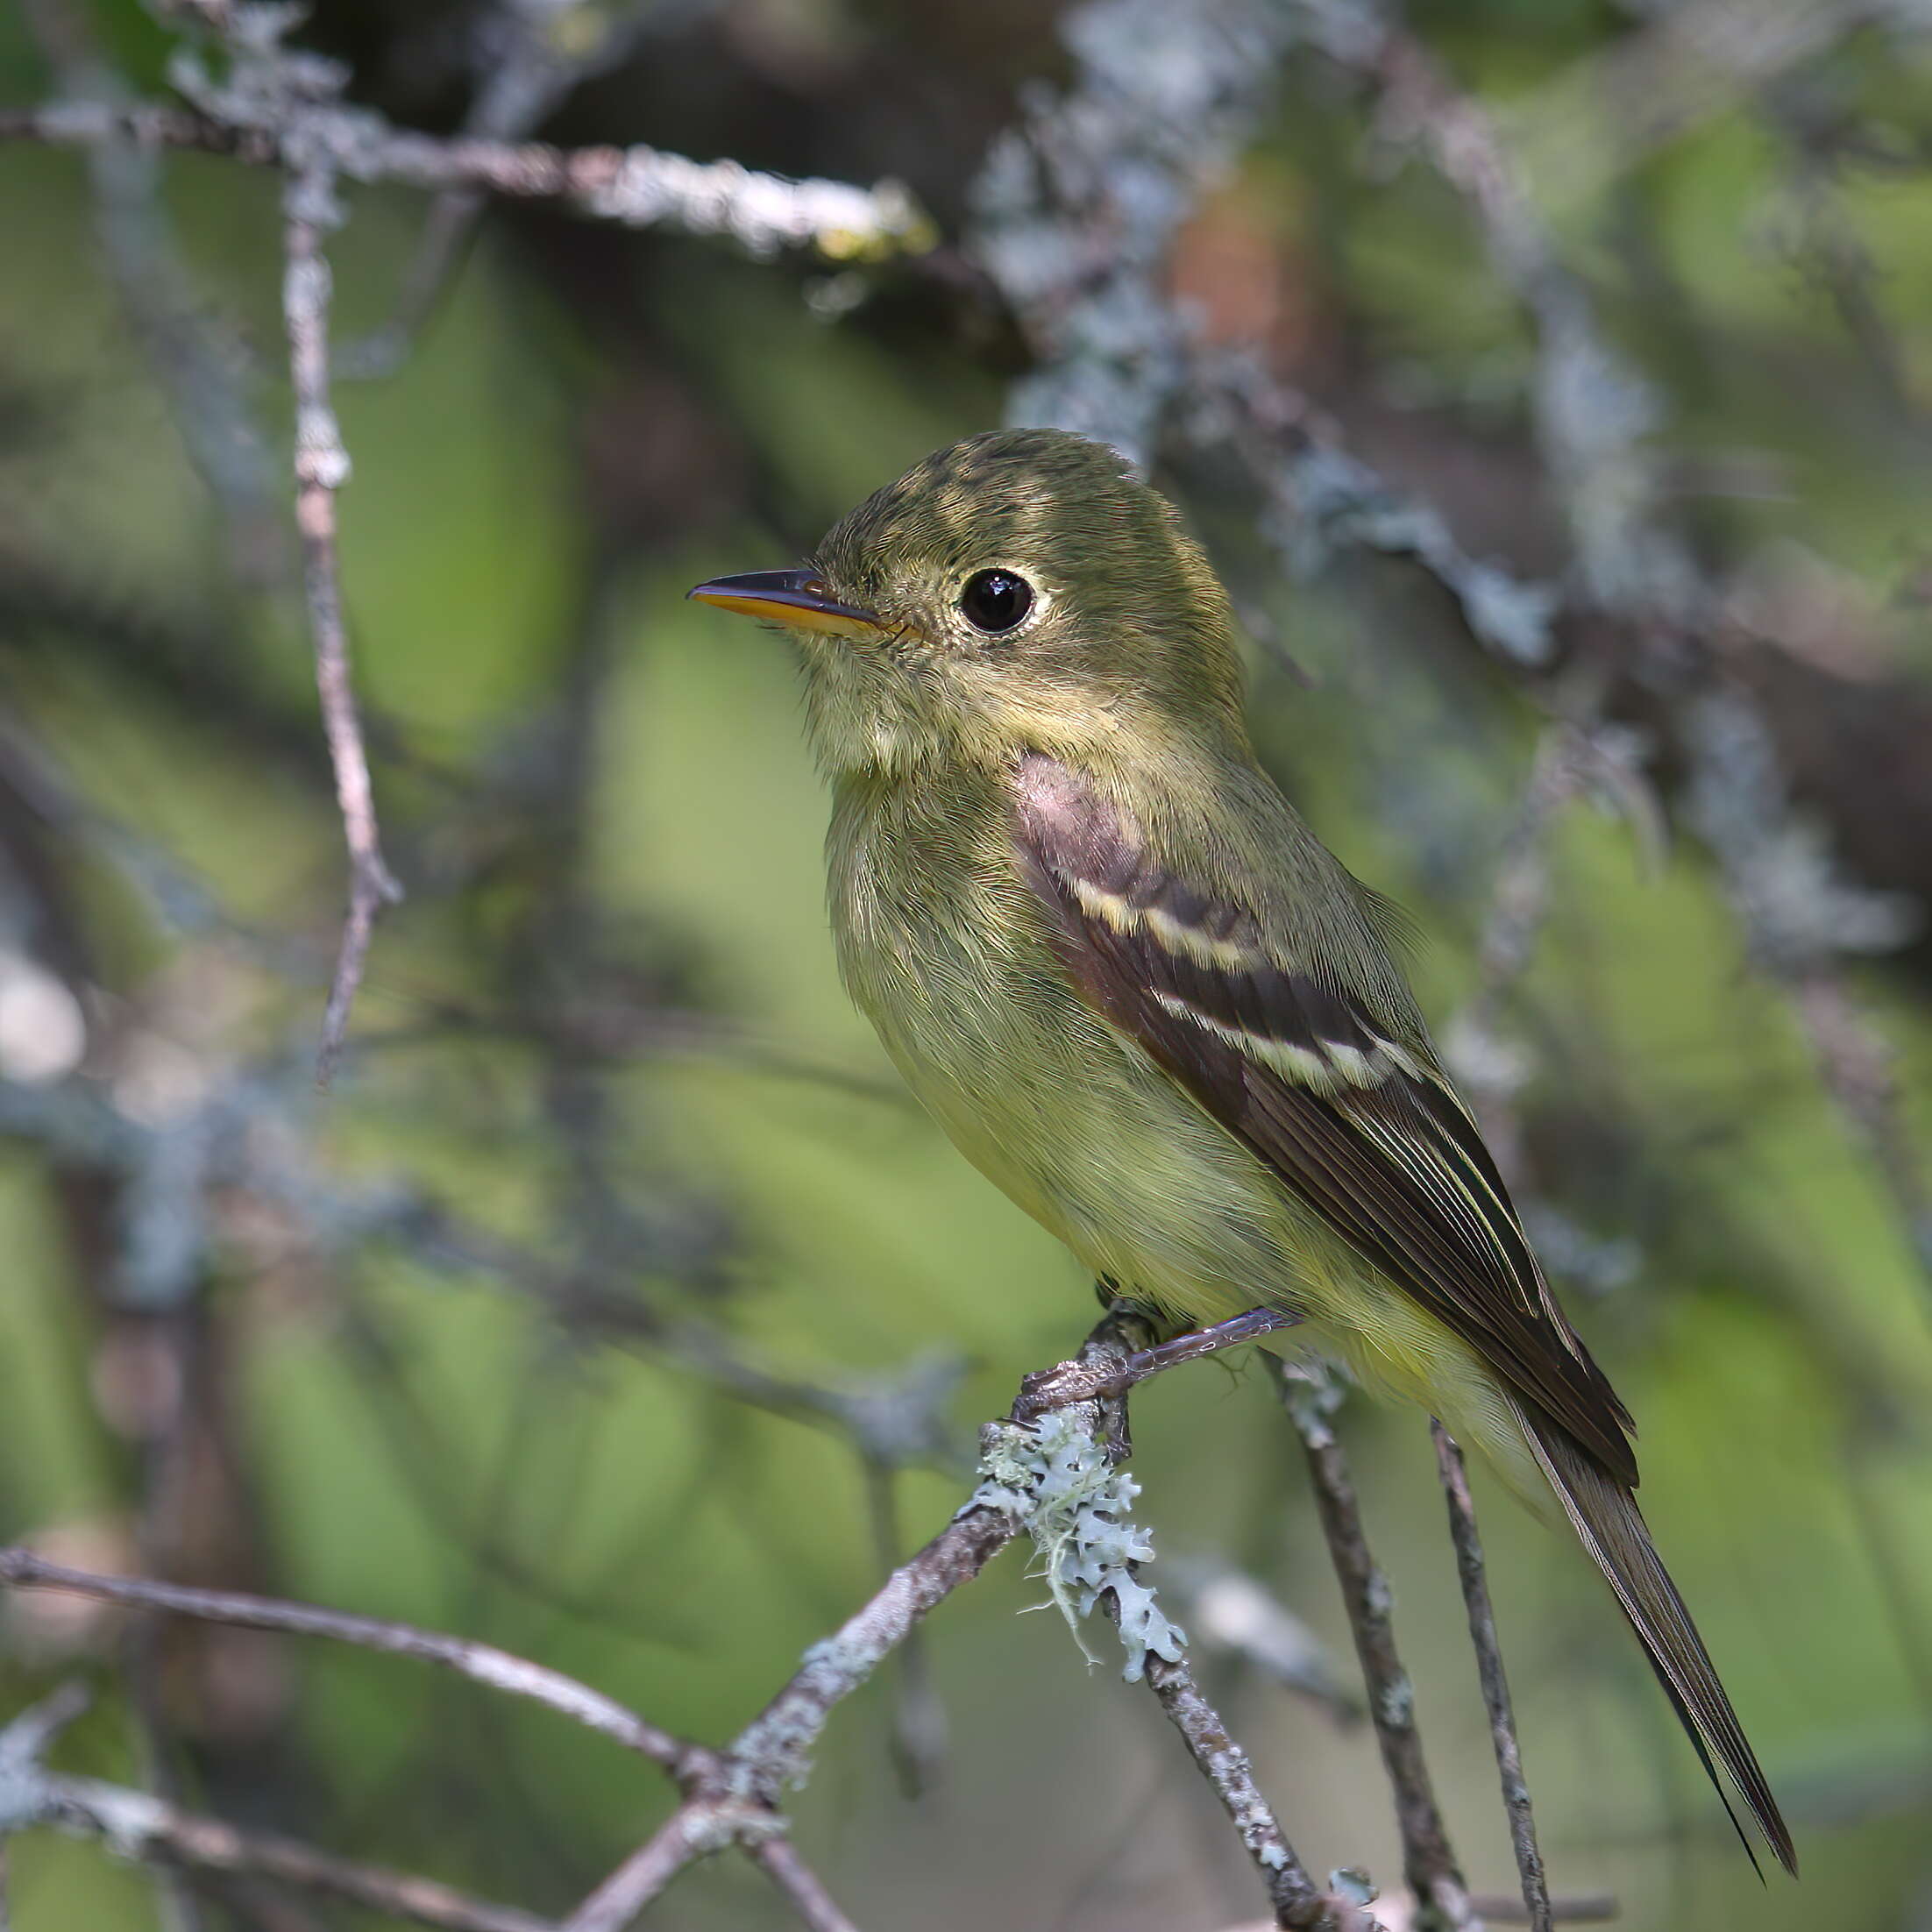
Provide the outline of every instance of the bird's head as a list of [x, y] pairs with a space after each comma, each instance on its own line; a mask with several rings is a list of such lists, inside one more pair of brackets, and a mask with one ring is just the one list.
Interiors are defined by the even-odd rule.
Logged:
[[820, 758], [835, 775], [902, 774], [934, 762], [997, 765], [1030, 749], [1100, 764], [1148, 741], [1244, 742], [1239, 660], [1232, 608], [1216, 574], [1169, 505], [1105, 445], [1062, 430], [1016, 430], [979, 434], [937, 451], [842, 519], [801, 568], [716, 579], [694, 587], [690, 596], [785, 627], [802, 648], [811, 731]]

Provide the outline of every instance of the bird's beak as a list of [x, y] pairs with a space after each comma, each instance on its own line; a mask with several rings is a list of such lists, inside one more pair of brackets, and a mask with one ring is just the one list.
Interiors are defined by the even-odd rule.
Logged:
[[873, 613], [835, 600], [825, 583], [808, 569], [757, 572], [721, 578], [695, 586], [686, 597], [791, 628], [842, 634], [857, 626], [884, 629], [884, 622]]

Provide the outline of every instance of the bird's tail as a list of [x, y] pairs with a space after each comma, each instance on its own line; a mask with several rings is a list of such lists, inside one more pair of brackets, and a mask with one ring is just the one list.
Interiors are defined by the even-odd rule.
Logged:
[[1730, 1803], [1716, 1769], [1720, 1765], [1783, 1867], [1795, 1877], [1797, 1863], [1790, 1833], [1684, 1602], [1660, 1559], [1631, 1492], [1609, 1474], [1562, 1427], [1530, 1411], [1522, 1417], [1530, 1444], [1582, 1541], [1612, 1587], [1728, 1812]]

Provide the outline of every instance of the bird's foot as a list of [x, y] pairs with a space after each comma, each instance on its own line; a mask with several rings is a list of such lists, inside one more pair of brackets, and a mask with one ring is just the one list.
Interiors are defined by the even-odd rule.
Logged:
[[1299, 1324], [1302, 1317], [1281, 1310], [1257, 1307], [1220, 1322], [1186, 1332], [1135, 1353], [1119, 1370], [1125, 1388], [1169, 1367], [1260, 1338], [1263, 1335]]
[[1273, 1309], [1255, 1308], [1232, 1318], [1120, 1356], [1117, 1353], [1066, 1362], [1026, 1377], [1012, 1411], [1012, 1420], [1027, 1424], [1051, 1410], [1086, 1402], [1116, 1402], [1136, 1384], [1176, 1366], [1247, 1342], [1299, 1322], [1299, 1316]]

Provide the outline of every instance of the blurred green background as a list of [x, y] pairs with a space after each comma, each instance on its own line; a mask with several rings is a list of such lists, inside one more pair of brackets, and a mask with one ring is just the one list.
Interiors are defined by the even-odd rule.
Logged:
[[[74, 153], [0, 146], [0, 1538], [87, 1565], [307, 1598], [464, 1631], [584, 1676], [662, 1724], [721, 1742], [963, 1494], [970, 1431], [1092, 1316], [1074, 1263], [961, 1161], [899, 1090], [837, 986], [820, 896], [821, 793], [778, 641], [680, 601], [702, 576], [793, 561], [836, 515], [935, 445], [998, 422], [1037, 347], [970, 271], [968, 183], [1027, 83], [1078, 86], [1051, 8], [733, 0], [660, 9], [627, 58], [568, 93], [542, 124], [562, 142], [642, 140], [789, 172], [906, 180], [943, 238], [927, 260], [844, 267], [622, 231], [535, 205], [494, 209], [395, 373], [343, 382], [352, 479], [342, 495], [344, 579], [380, 805], [406, 901], [381, 927], [332, 1090], [315, 1090], [311, 1055], [344, 894], [283, 485], [278, 183], [270, 172], [181, 155], [160, 170], [186, 310], [260, 446], [229, 439], [254, 515], [224, 517], [169, 412], [153, 330], [130, 320]], [[1484, 655], [1439, 590], [1402, 558], [1343, 545], [1290, 579], [1197, 445], [1165, 450], [1158, 470], [1209, 539], [1261, 634], [1257, 735], [1272, 768], [1356, 871], [1402, 900], [1431, 936], [1415, 965], [1424, 1003], [1476, 1063], [1555, 1273], [1643, 1428], [1644, 1501], [1783, 1798], [1806, 1865], [1803, 1886], [1753, 1879], [1607, 1595], [1567, 1542], [1493, 1500], [1478, 1475], [1493, 1581], [1552, 1881], [1559, 1894], [1610, 1892], [1637, 1932], [1932, 1924], [1932, 1288], [1911, 1226], [1913, 1138], [1932, 1133], [1931, 948], [1914, 896], [1932, 883], [1932, 48], [1877, 11], [1683, 125], [1580, 164], [1546, 210], [1560, 245], [1662, 407], [1644, 447], [1663, 478], [1664, 515], [1722, 590], [1720, 685], [1755, 707], [1810, 831], [1765, 889], [1848, 893], [1883, 929], [1870, 960], [1829, 953], [1792, 969], [1750, 944], [1749, 907], [1700, 837], [1687, 699], [1658, 671], [1601, 641], [1530, 428], [1538, 371], [1531, 337], [1462, 206], [1429, 168], [1377, 149], [1376, 107], [1346, 68], [1295, 52], [1238, 171], [1209, 188], [1174, 249], [1169, 279], [1212, 338], [1251, 346], [1400, 488], [1432, 499], [1469, 550], [1566, 586], [1554, 665], [1530, 670]], [[194, 1806], [559, 1912], [667, 1807], [648, 1765], [417, 1666], [208, 1630], [142, 1630], [68, 1601], [21, 1596], [1, 1606], [0, 1716], [78, 1672], [97, 1684], [58, 1760]], [[935, 1615], [925, 1692], [889, 1673], [835, 1718], [796, 1816], [803, 1848], [860, 1924], [1212, 1932], [1259, 1916], [1239, 1850], [1151, 1700], [1088, 1670], [1011, 1553]], [[1282, 1420], [1258, 1375], [1203, 1365], [1135, 1398], [1135, 1457], [1167, 1587], [1183, 1623], [1200, 1566], [1236, 1565], [1347, 1657], [1336, 1588]], [[1354, 1403], [1344, 1413], [1458, 1850], [1474, 1886], [1514, 1884], [1426, 1431]], [[1299, 1851], [1394, 1883], [1400, 1862], [1372, 1737], [1203, 1642], [1198, 1659]], [[1411, 19], [1447, 68], [1519, 132], [1531, 168], [1561, 167], [1551, 106], [1609, 89], [1602, 62], [1662, 28], [1648, 10], [1563, 0], [1417, 7]], [[1494, 972], [1481, 949], [1512, 828], [1552, 718], [1592, 716], [1623, 737], [1674, 836], [1646, 863], [1645, 841], [1583, 794], [1551, 812], [1531, 858], [1548, 897], [1520, 975]], [[352, 63], [352, 92], [406, 121], [453, 125], [497, 46], [488, 8], [321, 0], [306, 41]], [[953, 1450], [870, 1474], [848, 1431], [693, 1367], [684, 1323], [813, 1388], [863, 1388], [949, 1356]], [[31, 1835], [10, 1849], [14, 1924], [149, 1927], [178, 1908], [100, 1847]], [[419, 238], [420, 195], [358, 189], [332, 240], [339, 344], [391, 315]], [[1836, 1106], [1803, 1015], [1842, 992], [1895, 1055], [1901, 1168]], [[776, 1899], [735, 1860], [688, 1875], [646, 1922], [714, 1928], [784, 1923]], [[171, 32], [124, 0], [87, 12], [91, 52], [159, 87]], [[49, 96], [48, 0], [0, 18], [0, 100]], [[4, 1023], [9, 986], [86, 1022], [85, 1056], [51, 1069]], [[373, 1921], [225, 1884], [204, 1894], [204, 1921], [293, 1928]], [[914, 1793], [894, 1773], [896, 1730], [943, 1709], [948, 1738]]]

